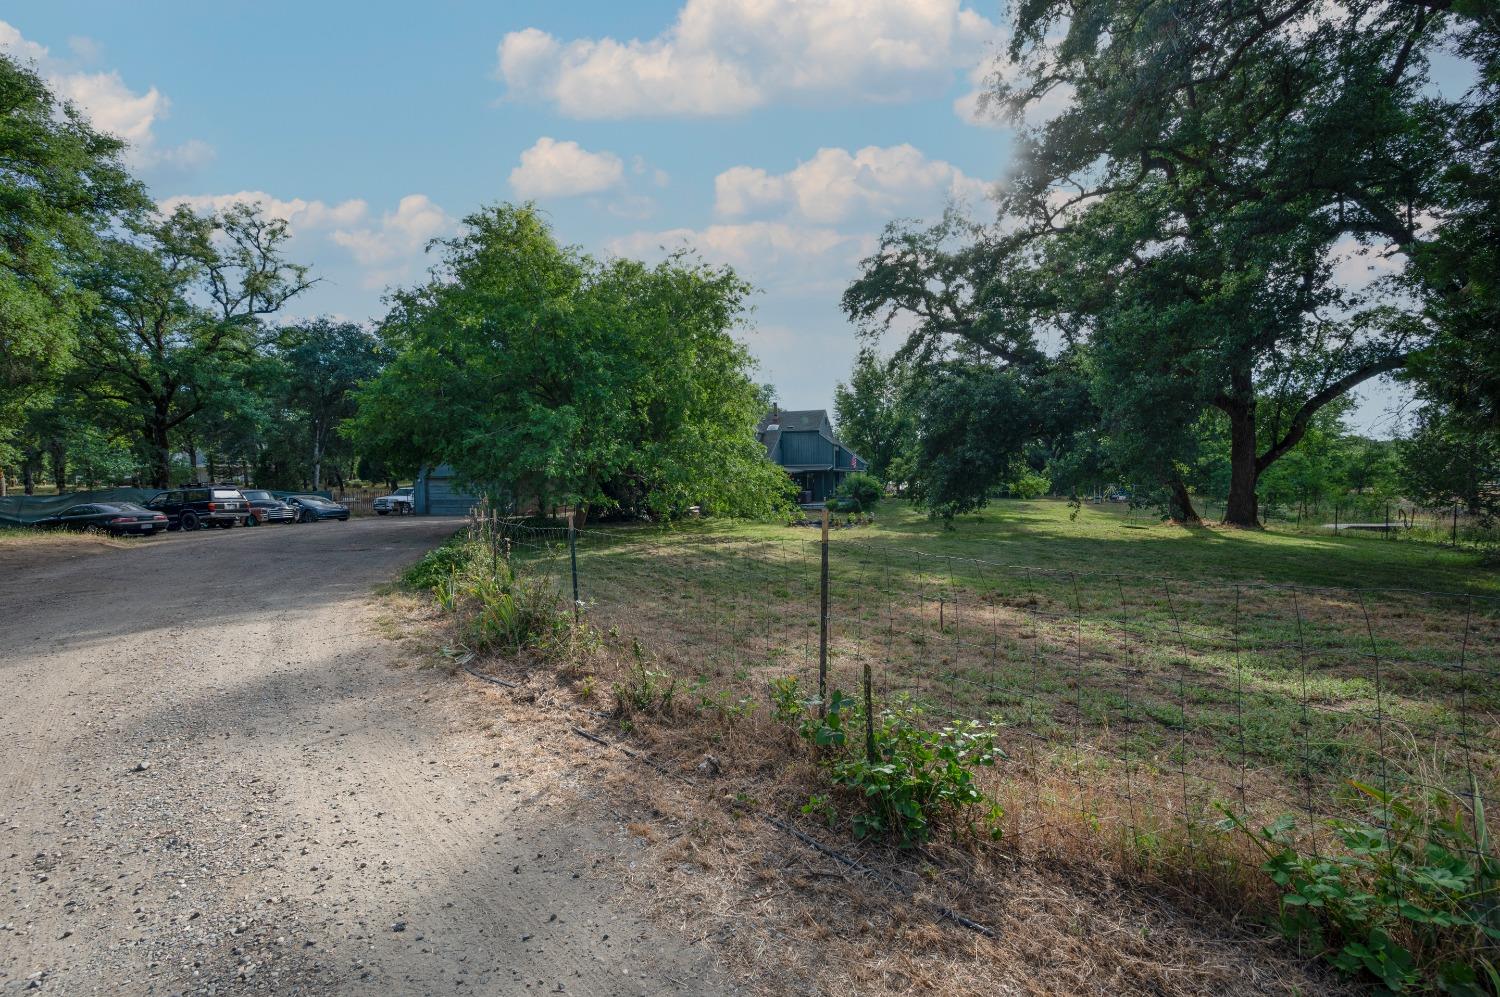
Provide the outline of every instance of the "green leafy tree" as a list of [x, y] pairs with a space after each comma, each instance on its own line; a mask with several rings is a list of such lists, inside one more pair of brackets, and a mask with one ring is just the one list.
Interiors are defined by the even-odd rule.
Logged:
[[[28, 411], [48, 404], [72, 355], [75, 325], [91, 301], [77, 280], [78, 272], [96, 252], [99, 232], [123, 214], [142, 206], [146, 197], [122, 165], [123, 142], [95, 132], [76, 108], [56, 98], [33, 70], [0, 53], [0, 469], [16, 457], [15, 443]], [[0, 472], [0, 495], [6, 485]]]
[[847, 384], [840, 382], [835, 388], [835, 418], [840, 437], [868, 462], [871, 474], [883, 481], [894, 480], [891, 473], [893, 466], [912, 453], [916, 443], [916, 419], [912, 404], [912, 373], [909, 362], [887, 363], [870, 347], [860, 349]]
[[346, 466], [353, 460], [351, 441], [339, 432], [341, 425], [355, 414], [354, 394], [360, 385], [378, 374], [380, 367], [376, 338], [359, 324], [323, 318], [282, 327], [275, 338], [276, 354], [284, 369], [287, 417], [301, 431], [312, 489], [322, 488], [324, 463], [331, 458]]
[[791, 486], [783, 472], [766, 462], [753, 430], [762, 410], [748, 355], [729, 334], [742, 315], [747, 287], [730, 269], [704, 266], [677, 256], [653, 267], [631, 260], [597, 261], [559, 242], [532, 206], [499, 205], [468, 216], [462, 235], [443, 243], [444, 258], [427, 285], [397, 293], [380, 331], [388, 361], [384, 371], [360, 390], [358, 414], [348, 427], [365, 453], [406, 474], [425, 463], [451, 463], [470, 484], [520, 500], [574, 502], [582, 522], [594, 511], [629, 508], [669, 517], [697, 504], [714, 513], [765, 514], [786, 504]]
[[1492, 517], [1500, 512], [1500, 493], [1494, 486], [1500, 479], [1500, 438], [1492, 434], [1475, 434], [1444, 410], [1429, 407], [1420, 412], [1414, 432], [1399, 445], [1401, 484], [1408, 497], [1431, 506], [1461, 505], [1470, 515]]
[[149, 482], [160, 488], [169, 484], [174, 435], [187, 421], [208, 409], [217, 398], [242, 391], [261, 336], [261, 320], [312, 285], [306, 267], [286, 261], [283, 252], [288, 233], [285, 221], [266, 218], [254, 206], [237, 206], [218, 216], [197, 216], [185, 207], [166, 217], [134, 221], [126, 235], [108, 240], [86, 283], [98, 302], [82, 324], [71, 386], [89, 400], [124, 406], [146, 449]]
[[1020, 167], [1001, 203], [1008, 225], [1021, 230], [1002, 244], [1007, 260], [997, 270], [1031, 269], [1054, 294], [1051, 311], [1033, 317], [1087, 336], [1109, 435], [1134, 441], [1135, 457], [1163, 476], [1191, 460], [1192, 428], [1207, 407], [1221, 411], [1229, 422], [1231, 475], [1226, 520], [1246, 527], [1257, 523], [1257, 479], [1301, 442], [1319, 411], [1369, 379], [1401, 369], [1433, 343], [1434, 327], [1399, 294], [1354, 294], [1337, 279], [1335, 252], [1354, 240], [1385, 246], [1409, 259], [1407, 277], [1446, 297], [1451, 283], [1425, 265], [1420, 216], [1438, 217], [1441, 243], [1446, 210], [1459, 199], [1445, 182], [1463, 109], [1431, 94], [1427, 64], [1480, 9], [1392, 0], [1340, 6], [1289, 0], [1268, 4], [1118, 0], [1083, 5], [1044, 0], [1018, 7], [1010, 54], [1018, 69], [994, 87], [994, 99], [1014, 113], [1064, 87], [1072, 102], [1058, 118], [1025, 134]]

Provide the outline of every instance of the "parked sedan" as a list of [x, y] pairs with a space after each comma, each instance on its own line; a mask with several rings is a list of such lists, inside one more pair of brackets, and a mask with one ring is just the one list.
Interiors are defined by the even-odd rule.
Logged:
[[246, 525], [260, 525], [266, 523], [294, 523], [298, 517], [292, 506], [274, 497], [269, 491], [257, 489], [241, 489], [242, 493], [249, 504], [251, 516], [247, 518]]
[[119, 535], [151, 535], [168, 529], [167, 516], [130, 502], [112, 502], [75, 505], [36, 522], [37, 528], [79, 530]]
[[316, 522], [327, 519], [346, 521], [350, 518], [350, 511], [348, 507], [314, 495], [293, 495], [284, 500], [295, 512], [297, 522], [306, 523]]

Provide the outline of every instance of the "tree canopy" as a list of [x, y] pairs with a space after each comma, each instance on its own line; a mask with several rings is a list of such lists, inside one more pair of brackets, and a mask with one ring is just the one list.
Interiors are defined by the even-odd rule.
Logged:
[[72, 355], [76, 323], [91, 303], [78, 275], [96, 254], [100, 230], [124, 214], [145, 205], [144, 193], [122, 165], [123, 142], [95, 131], [75, 107], [56, 98], [33, 70], [0, 53], [0, 464], [8, 463], [28, 412], [48, 404]]
[[359, 394], [359, 413], [351, 425], [373, 455], [409, 472], [424, 464], [449, 463], [468, 484], [521, 504], [570, 501], [585, 519], [594, 510], [677, 516], [693, 505], [726, 514], [765, 514], [785, 503], [791, 486], [783, 473], [767, 462], [753, 432], [762, 407], [747, 352], [730, 334], [742, 316], [748, 287], [731, 271], [676, 256], [654, 266], [627, 259], [600, 261], [558, 242], [536, 208], [501, 204], [468, 216], [462, 234], [442, 244], [443, 258], [426, 284], [396, 294], [380, 332], [388, 364]]
[[[1435, 92], [1428, 69], [1434, 55], [1468, 47], [1479, 54], [1494, 25], [1465, 8], [1400, 0], [1333, 5], [1291, 0], [1266, 5], [1214, 0], [1167, 5], [1151, 0], [1106, 0], [1082, 4], [1037, 0], [1017, 7], [1008, 73], [991, 81], [991, 102], [1016, 117], [1056, 92], [1071, 98], [1058, 117], [1022, 132], [1018, 164], [998, 197], [999, 222], [982, 228], [949, 218], [930, 230], [893, 225], [844, 297], [848, 315], [876, 332], [900, 315], [910, 330], [898, 354], [932, 370], [991, 367], [1023, 380], [1057, 368], [1056, 358], [1074, 351], [1090, 385], [1107, 448], [1126, 475], [1151, 481], [1177, 516], [1197, 518], [1179, 469], [1194, 462], [1203, 413], [1216, 410], [1228, 423], [1229, 523], [1255, 526], [1260, 478], [1304, 439], [1320, 412], [1372, 378], [1407, 369], [1439, 369], [1455, 340], [1483, 353], [1495, 339], [1480, 324], [1493, 258], [1455, 250], [1480, 240], [1491, 193], [1480, 160], [1493, 155], [1493, 80], [1456, 96]], [[1018, 447], [1013, 432], [1041, 433], [1006, 406], [974, 406], [970, 426], [943, 425], [995, 451], [970, 466], [998, 476]], [[1347, 279], [1347, 259], [1362, 246], [1400, 259], [1400, 274], [1365, 285]], [[1483, 365], [1465, 359], [1472, 396], [1483, 397]]]

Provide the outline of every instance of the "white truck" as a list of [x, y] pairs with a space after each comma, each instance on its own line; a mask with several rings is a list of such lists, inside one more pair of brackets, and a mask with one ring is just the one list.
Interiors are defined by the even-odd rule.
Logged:
[[392, 494], [378, 497], [372, 502], [373, 509], [377, 515], [384, 516], [388, 514], [405, 515], [414, 512], [414, 489], [411, 485], [394, 490]]

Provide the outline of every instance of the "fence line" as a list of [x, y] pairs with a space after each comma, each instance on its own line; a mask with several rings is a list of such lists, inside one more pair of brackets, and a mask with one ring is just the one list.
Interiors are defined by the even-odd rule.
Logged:
[[1403, 793], [1439, 792], [1500, 811], [1500, 599], [1468, 593], [1201, 580], [1003, 563], [978, 557], [935, 554], [858, 538], [762, 538], [628, 528], [582, 530], [520, 523], [476, 514], [472, 527], [497, 554], [524, 562], [599, 629], [632, 639], [707, 694], [761, 702], [773, 677], [797, 676], [804, 689], [872, 694], [879, 703], [911, 703], [936, 722], [994, 721], [1006, 752], [1013, 826], [1022, 836], [1047, 830], [1053, 813], [1066, 810], [1139, 839], [1172, 829], [1191, 832], [1221, 818], [1220, 804], [1258, 820], [1292, 812], [1307, 823], [1306, 848], [1323, 848], [1317, 822], [1360, 811], [1352, 780]]

